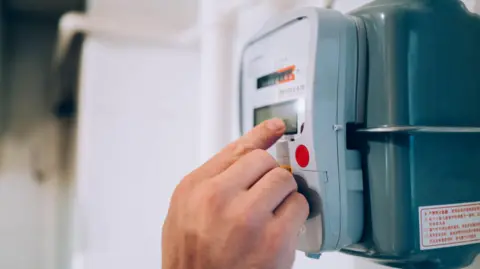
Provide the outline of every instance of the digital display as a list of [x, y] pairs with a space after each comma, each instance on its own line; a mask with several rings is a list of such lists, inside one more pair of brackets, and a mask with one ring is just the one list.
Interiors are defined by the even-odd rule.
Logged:
[[283, 68], [275, 72], [261, 77], [257, 79], [257, 89], [261, 89], [270, 86], [284, 83], [292, 81], [296, 80], [295, 79], [295, 75], [294, 73], [295, 69], [295, 65], [284, 68]]
[[298, 134], [298, 100], [294, 100], [286, 102], [258, 108], [254, 109], [254, 124], [257, 125], [261, 123], [266, 120], [274, 118], [280, 118], [285, 122], [286, 128], [285, 134], [287, 135]]

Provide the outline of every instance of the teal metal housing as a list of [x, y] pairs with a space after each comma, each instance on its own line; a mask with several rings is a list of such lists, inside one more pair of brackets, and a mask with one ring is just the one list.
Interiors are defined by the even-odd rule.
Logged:
[[368, 70], [365, 97], [365, 114], [363, 124], [354, 135], [357, 145], [362, 151], [366, 207], [364, 233], [361, 242], [341, 251], [349, 254], [369, 258], [378, 263], [399, 268], [460, 268], [468, 266], [480, 252], [480, 244], [475, 244], [430, 250], [420, 250], [419, 217], [419, 207], [480, 201], [480, 17], [468, 11], [459, 0], [376, 0], [348, 14], [362, 20], [365, 26], [368, 46]]

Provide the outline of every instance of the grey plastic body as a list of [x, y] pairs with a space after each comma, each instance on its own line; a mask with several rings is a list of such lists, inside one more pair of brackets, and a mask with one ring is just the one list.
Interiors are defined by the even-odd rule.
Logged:
[[[306, 222], [304, 232], [300, 235], [298, 249], [310, 253], [338, 250], [357, 242], [361, 237], [363, 229], [363, 184], [359, 151], [347, 150], [346, 141], [347, 123], [356, 121], [357, 109], [356, 90], [364, 85], [357, 78], [358, 72], [365, 69], [360, 61], [365, 58], [365, 36], [358, 33], [356, 20], [345, 16], [336, 11], [313, 8], [307, 8], [285, 14], [281, 17], [270, 20], [256, 36], [246, 45], [242, 60], [242, 79], [240, 87], [242, 124], [241, 129], [243, 133], [253, 127], [250, 112], [255, 108], [252, 99], [266, 96], [263, 92], [257, 94], [248, 91], [259, 91], [249, 86], [249, 61], [258, 50], [260, 55], [270, 48], [259, 45], [264, 39], [274, 36], [276, 32], [282, 31], [298, 20], [307, 21], [310, 33], [310, 39], [295, 41], [297, 42], [309, 42], [308, 65], [302, 72], [307, 73], [305, 92], [305, 119], [303, 132], [289, 142], [291, 156], [295, 156], [295, 149], [300, 145], [305, 145], [309, 148], [312, 162], [306, 167], [301, 167], [292, 159], [293, 174], [306, 180], [309, 188], [321, 197], [310, 208], [319, 208], [320, 212]], [[277, 91], [277, 88], [270, 88], [262, 91]], [[287, 39], [283, 42], [293, 42]], [[282, 42], [277, 42], [280, 47]]]
[[346, 253], [367, 257], [386, 265], [405, 268], [460, 268], [469, 265], [480, 252], [480, 240], [464, 246], [449, 246], [436, 249], [421, 250], [419, 208], [425, 206], [480, 202], [480, 19], [478, 15], [468, 12], [461, 2], [456, 0], [403, 0], [393, 1], [379, 0], [353, 11], [350, 15], [361, 19], [365, 24], [368, 42], [368, 72], [364, 129], [372, 131], [357, 135], [359, 140], [364, 141], [362, 159], [364, 168], [366, 203], [365, 232], [361, 244], [349, 248]]

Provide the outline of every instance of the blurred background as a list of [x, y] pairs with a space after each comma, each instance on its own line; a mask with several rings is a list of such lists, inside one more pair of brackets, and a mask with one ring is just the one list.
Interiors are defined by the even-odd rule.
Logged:
[[[161, 269], [161, 227], [168, 208], [170, 195], [182, 177], [239, 134], [237, 118], [237, 87], [240, 52], [247, 39], [271, 16], [282, 11], [305, 5], [327, 7], [347, 12], [367, 2], [363, 0], [134, 0], [2, 0], [0, 20], [0, 269], [90, 269], [122, 268]], [[378, 268], [368, 262], [340, 254], [327, 254], [319, 261], [309, 260], [299, 254], [294, 268]], [[472, 11], [480, 11], [480, 1], [466, 0], [465, 4]], [[480, 268], [479, 262], [472, 268]]]

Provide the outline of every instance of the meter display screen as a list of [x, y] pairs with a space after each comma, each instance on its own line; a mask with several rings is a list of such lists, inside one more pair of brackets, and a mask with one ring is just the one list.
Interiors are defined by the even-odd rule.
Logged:
[[261, 123], [266, 120], [274, 118], [280, 118], [285, 122], [286, 128], [285, 134], [287, 135], [298, 134], [298, 106], [299, 100], [294, 100], [281, 103], [262, 107], [254, 109], [254, 124], [257, 125]]
[[294, 73], [295, 69], [295, 65], [284, 68], [283, 68], [275, 72], [261, 77], [257, 79], [257, 89], [260, 89], [274, 85], [276, 85], [285, 83], [296, 80], [295, 79], [295, 75]]

